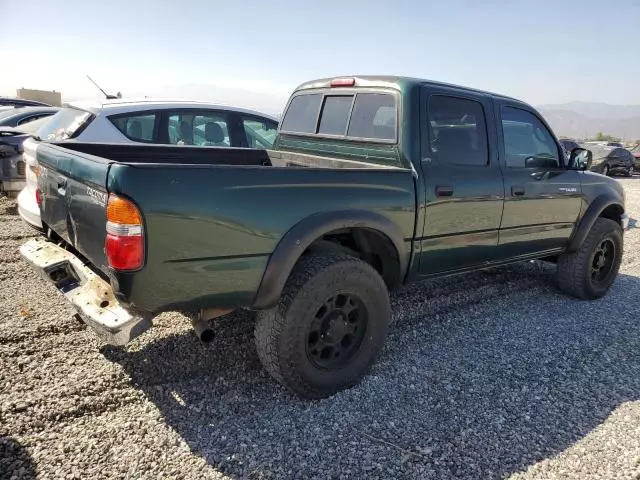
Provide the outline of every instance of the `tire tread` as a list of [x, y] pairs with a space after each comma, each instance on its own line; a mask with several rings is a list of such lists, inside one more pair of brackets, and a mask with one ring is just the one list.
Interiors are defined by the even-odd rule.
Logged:
[[[590, 289], [587, 280], [590, 267], [589, 260], [593, 251], [597, 243], [603, 236], [612, 231], [620, 230], [620, 226], [615, 221], [602, 217], [598, 217], [580, 248], [577, 252], [561, 255], [558, 260], [556, 277], [559, 288], [565, 293], [574, 297], [586, 300], [598, 298]], [[620, 252], [615, 261], [616, 274], [620, 264], [621, 256]]]

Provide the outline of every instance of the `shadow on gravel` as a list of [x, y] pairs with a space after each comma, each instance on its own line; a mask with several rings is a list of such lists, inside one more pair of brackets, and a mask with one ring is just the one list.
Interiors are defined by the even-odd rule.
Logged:
[[24, 447], [17, 441], [10, 437], [6, 437], [0, 436], [0, 478], [3, 479], [30, 480], [36, 478], [36, 471], [35, 466], [30, 456]]
[[604, 421], [620, 403], [640, 399], [640, 323], [629, 293], [640, 292], [640, 278], [621, 274], [608, 297], [591, 303], [565, 298], [550, 285], [550, 269], [522, 265], [410, 287], [393, 296], [396, 320], [382, 357], [361, 385], [322, 401], [305, 403], [280, 388], [262, 370], [253, 345], [251, 317], [244, 315], [218, 322], [218, 338], [208, 346], [200, 344], [192, 333], [166, 338], [133, 351], [104, 348], [105, 357], [122, 365], [135, 383], [157, 406], [167, 423], [181, 435], [193, 451], [211, 465], [234, 478], [502, 478], [565, 450]]

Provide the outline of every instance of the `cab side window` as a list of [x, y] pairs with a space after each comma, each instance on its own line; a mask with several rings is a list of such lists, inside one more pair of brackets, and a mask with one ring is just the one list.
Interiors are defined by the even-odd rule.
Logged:
[[432, 153], [439, 163], [472, 166], [487, 166], [489, 162], [487, 131], [484, 110], [481, 103], [473, 100], [442, 95], [434, 95], [429, 100], [428, 108], [429, 132]]
[[507, 167], [516, 168], [555, 168], [560, 167], [559, 149], [551, 133], [535, 115], [523, 109], [512, 107], [502, 107], [501, 112], [504, 143], [505, 159]]

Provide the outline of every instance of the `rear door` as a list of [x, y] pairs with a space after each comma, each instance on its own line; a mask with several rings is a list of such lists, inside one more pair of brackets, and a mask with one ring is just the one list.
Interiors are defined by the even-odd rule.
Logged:
[[426, 216], [420, 247], [420, 271], [424, 275], [457, 270], [484, 264], [495, 260], [504, 198], [504, 186], [496, 148], [496, 137], [491, 98], [485, 95], [441, 87], [423, 87], [420, 113], [422, 145], [421, 166], [426, 184]]
[[519, 103], [506, 101], [496, 101], [496, 115], [499, 120], [500, 155], [502, 160], [505, 182], [505, 202], [500, 234], [501, 253], [508, 258], [538, 253], [563, 247], [568, 242], [579, 215], [581, 206], [580, 172], [565, 169], [564, 152], [546, 124], [538, 114]]
[[241, 147], [246, 146], [245, 134], [238, 119], [229, 112], [221, 110], [195, 109], [173, 109], [163, 111], [158, 138], [158, 142], [164, 144], [194, 146]]

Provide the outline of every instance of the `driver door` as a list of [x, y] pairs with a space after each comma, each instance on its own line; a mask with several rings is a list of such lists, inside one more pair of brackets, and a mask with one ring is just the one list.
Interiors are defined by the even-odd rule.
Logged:
[[580, 172], [573, 170], [566, 170], [563, 150], [544, 121], [533, 111], [518, 103], [496, 101], [495, 108], [498, 121], [500, 158], [505, 184], [505, 201], [499, 236], [499, 245], [503, 247], [500, 253], [507, 258], [511, 258], [555, 250], [565, 246], [568, 242], [578, 219], [581, 206], [581, 193]]

